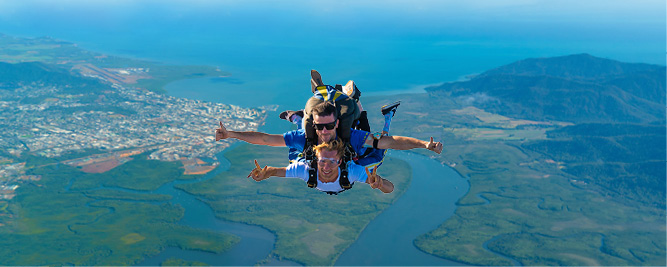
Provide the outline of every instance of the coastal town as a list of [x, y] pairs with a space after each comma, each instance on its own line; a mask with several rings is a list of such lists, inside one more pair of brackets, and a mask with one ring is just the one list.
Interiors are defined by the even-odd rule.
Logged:
[[38, 180], [36, 176], [26, 175], [26, 162], [16, 161], [27, 154], [56, 159], [58, 164], [66, 164], [80, 168], [86, 172], [95, 173], [104, 172], [132, 159], [135, 155], [144, 154], [150, 159], [165, 161], [182, 161], [185, 174], [203, 174], [215, 168], [218, 162], [216, 155], [229, 146], [231, 141], [226, 140], [215, 142], [214, 132], [220, 120], [230, 129], [248, 131], [256, 130], [263, 124], [267, 112], [274, 107], [244, 108], [225, 104], [179, 98], [127, 86], [110, 80], [110, 88], [100, 93], [68, 93], [63, 86], [49, 86], [31, 85], [12, 90], [0, 90], [0, 115], [3, 119], [0, 123], [3, 130], [0, 134], [0, 146], [6, 152], [5, 156], [0, 155], [0, 199], [12, 199], [14, 191], [23, 181]]

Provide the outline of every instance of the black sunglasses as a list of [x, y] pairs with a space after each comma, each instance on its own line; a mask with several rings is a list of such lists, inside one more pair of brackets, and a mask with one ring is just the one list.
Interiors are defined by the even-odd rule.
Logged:
[[313, 124], [314, 128], [316, 128], [318, 130], [323, 130], [325, 127], [328, 130], [333, 130], [336, 125], [336, 121], [333, 122], [325, 124]]

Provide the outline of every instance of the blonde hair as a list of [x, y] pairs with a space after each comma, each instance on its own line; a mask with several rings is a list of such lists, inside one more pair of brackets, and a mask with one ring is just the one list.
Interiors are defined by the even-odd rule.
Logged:
[[317, 153], [324, 150], [331, 151], [336, 151], [339, 157], [342, 157], [345, 152], [345, 146], [343, 142], [338, 137], [337, 139], [317, 145], [317, 146], [313, 147], [314, 151]]

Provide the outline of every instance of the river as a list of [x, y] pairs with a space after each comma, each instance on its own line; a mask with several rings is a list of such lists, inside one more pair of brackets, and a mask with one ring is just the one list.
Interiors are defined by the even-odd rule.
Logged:
[[[358, 240], [341, 255], [335, 265], [459, 265], [461, 264], [436, 257], [419, 251], [412, 243], [416, 237], [434, 229], [452, 215], [456, 207], [454, 203], [468, 191], [468, 182], [450, 168], [441, 164], [435, 160], [416, 153], [401, 151], [389, 151], [388, 156], [398, 158], [409, 163], [413, 170], [413, 178], [409, 188], [397, 201], [375, 218], [361, 234]], [[218, 155], [220, 166], [213, 171], [196, 180], [176, 181], [164, 185], [151, 193], [173, 195], [171, 203], [185, 208], [185, 215], [179, 223], [195, 228], [233, 234], [241, 238], [241, 242], [228, 251], [218, 254], [199, 251], [193, 251], [170, 247], [155, 256], [146, 259], [137, 265], [158, 265], [167, 258], [174, 258], [202, 262], [212, 265], [254, 265], [261, 261], [267, 265], [299, 265], [298, 263], [273, 259], [266, 260], [274, 246], [275, 236], [264, 228], [245, 224], [225, 221], [216, 218], [212, 209], [195, 196], [174, 188], [178, 184], [199, 182], [211, 178], [220, 173], [228, 170], [230, 164], [223, 154], [234, 149], [237, 145], [233, 145]], [[283, 132], [287, 123], [273, 118], [277, 118], [277, 112], [271, 112], [266, 124], [260, 130], [271, 133]]]
[[[228, 265], [243, 266], [255, 265], [258, 261], [263, 260], [269, 255], [275, 242], [275, 236], [264, 228], [240, 223], [229, 222], [216, 218], [213, 210], [206, 204], [195, 196], [173, 187], [179, 184], [200, 182], [211, 178], [229, 169], [230, 163], [224, 156], [226, 152], [231, 151], [237, 145], [233, 145], [218, 155], [220, 165], [213, 171], [195, 180], [178, 180], [166, 184], [150, 193], [172, 195], [171, 204], [182, 206], [185, 210], [184, 216], [179, 223], [190, 227], [232, 234], [240, 237], [241, 241], [228, 251], [219, 254], [200, 251], [185, 250], [174, 247], [169, 247], [157, 255], [146, 259], [137, 265], [144, 266], [156, 266], [168, 258], [178, 258], [190, 261], [204, 262], [212, 266]], [[296, 263], [271, 261], [269, 265], [296, 265]]]
[[393, 265], [412, 266], [416, 265], [431, 266], [449, 266], [462, 264], [430, 255], [419, 250], [412, 244], [415, 238], [436, 228], [454, 213], [456, 201], [466, 193], [469, 187], [467, 181], [450, 168], [445, 166], [434, 160], [423, 155], [411, 152], [401, 151], [388, 151], [387, 156], [397, 158], [408, 162], [412, 169], [412, 179], [409, 189], [391, 206], [375, 218], [364, 230], [357, 241], [346, 250], [339, 258], [335, 265], [345, 266], [354, 265]]

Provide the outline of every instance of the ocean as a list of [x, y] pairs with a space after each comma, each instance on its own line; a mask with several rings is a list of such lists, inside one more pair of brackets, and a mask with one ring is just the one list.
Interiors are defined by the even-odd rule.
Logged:
[[628, 62], [665, 64], [665, 3], [660, 1], [643, 1], [639, 3], [619, 1], [560, 1], [556, 4], [548, 1], [508, 1], [492, 4], [487, 1], [467, 1], [463, 3], [447, 1], [310, 1], [75, 1], [28, 0], [24, 1], [0, 1], [0, 33], [24, 37], [46, 36], [74, 43], [85, 49], [103, 53], [175, 64], [212, 65], [231, 73], [231, 77], [178, 81], [167, 86], [168, 94], [250, 107], [263, 105], [301, 102], [309, 95], [309, 73], [312, 68], [319, 70], [326, 84], [343, 84], [353, 79], [362, 91], [362, 95], [385, 94], [389, 92], [423, 92], [424, 87], [457, 80], [525, 58], [558, 56], [581, 53]]

